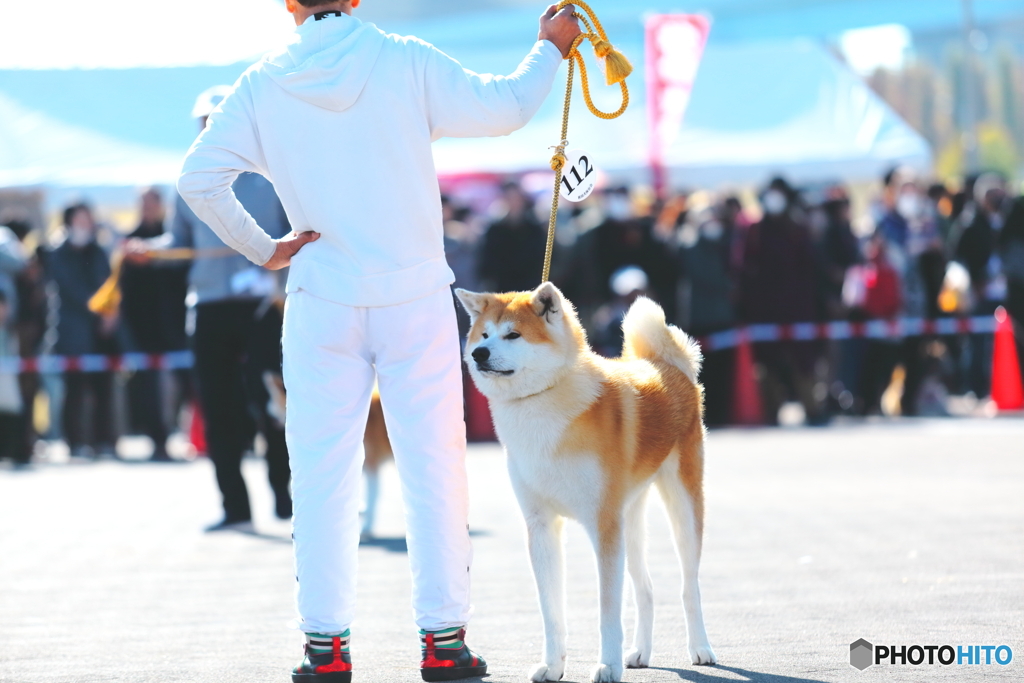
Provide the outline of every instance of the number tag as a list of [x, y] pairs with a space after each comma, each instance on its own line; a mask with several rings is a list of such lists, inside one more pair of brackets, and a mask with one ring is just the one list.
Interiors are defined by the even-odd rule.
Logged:
[[565, 153], [567, 161], [563, 171], [563, 175], [560, 187], [560, 196], [571, 202], [579, 202], [585, 199], [593, 192], [596, 181], [595, 169], [588, 154], [579, 150], [570, 150]]

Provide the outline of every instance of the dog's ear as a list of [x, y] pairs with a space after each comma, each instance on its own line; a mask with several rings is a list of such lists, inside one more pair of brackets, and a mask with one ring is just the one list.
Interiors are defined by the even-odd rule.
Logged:
[[534, 312], [540, 317], [544, 317], [547, 322], [553, 322], [562, 317], [565, 309], [565, 301], [560, 291], [551, 282], [545, 282], [538, 287], [532, 294], [531, 302]]
[[460, 288], [456, 288], [455, 293], [473, 323], [486, 310], [491, 299], [491, 295], [484, 293], [476, 293]]

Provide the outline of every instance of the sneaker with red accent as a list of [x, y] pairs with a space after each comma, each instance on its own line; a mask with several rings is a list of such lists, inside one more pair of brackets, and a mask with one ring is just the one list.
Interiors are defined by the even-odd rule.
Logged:
[[449, 637], [454, 641], [462, 641], [460, 646], [455, 648], [440, 646], [444, 643], [436, 642], [437, 634], [427, 631], [420, 636], [423, 648], [421, 666], [421, 675], [424, 681], [430, 682], [455, 680], [465, 678], [484, 676], [487, 672], [487, 663], [483, 658], [471, 651], [465, 643], [465, 629], [459, 629], [456, 637]]
[[351, 683], [352, 668], [350, 654], [346, 651], [341, 651], [341, 637], [335, 636], [332, 639], [332, 652], [317, 652], [311, 649], [309, 644], [305, 644], [305, 656], [302, 662], [292, 670], [292, 683]]

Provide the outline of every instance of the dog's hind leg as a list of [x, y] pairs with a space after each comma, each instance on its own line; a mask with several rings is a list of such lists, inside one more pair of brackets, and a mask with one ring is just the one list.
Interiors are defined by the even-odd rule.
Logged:
[[594, 683], [604, 683], [621, 681], [623, 670], [623, 645], [624, 635], [622, 621], [623, 588], [625, 577], [624, 519], [617, 507], [600, 512], [596, 528], [587, 528], [594, 544], [598, 566], [601, 644], [600, 661], [592, 670], [591, 679]]
[[646, 490], [627, 508], [625, 523], [626, 562], [633, 588], [636, 605], [636, 620], [633, 647], [626, 655], [625, 663], [628, 668], [644, 668], [650, 665], [653, 645], [654, 605], [653, 587], [647, 565], [646, 552], [646, 528], [647, 492]]
[[683, 604], [686, 617], [689, 653], [693, 664], [715, 664], [717, 660], [707, 637], [702, 612], [698, 575], [701, 550], [703, 523], [703, 494], [702, 490], [703, 442], [700, 437], [681, 443], [682, 455], [677, 459], [670, 456], [659, 472], [656, 482], [663, 499], [673, 529], [683, 577]]
[[562, 539], [563, 517], [547, 512], [525, 512], [530, 556], [537, 585], [541, 610], [544, 623], [545, 641], [543, 662], [534, 667], [530, 675], [532, 681], [558, 681], [563, 677], [566, 661], [566, 637], [564, 591], [564, 569]]

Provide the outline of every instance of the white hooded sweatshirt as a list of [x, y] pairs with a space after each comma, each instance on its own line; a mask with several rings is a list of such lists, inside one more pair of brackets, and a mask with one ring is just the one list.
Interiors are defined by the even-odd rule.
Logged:
[[272, 181], [295, 231], [317, 230], [322, 238], [304, 246], [293, 259], [286, 291], [306, 290], [315, 296], [345, 305], [362, 307], [396, 305], [425, 296], [455, 281], [445, 260], [439, 190], [430, 145], [437, 138], [507, 135], [529, 122], [547, 95], [562, 57], [556, 45], [540, 40], [510, 77], [478, 75], [419, 39], [385, 34], [373, 25], [344, 14], [309, 20], [297, 28], [290, 44], [249, 68], [215, 111], [187, 155], [177, 189], [192, 209], [224, 242], [260, 266], [274, 254], [275, 243], [244, 210], [230, 189], [239, 172], [253, 171]]

